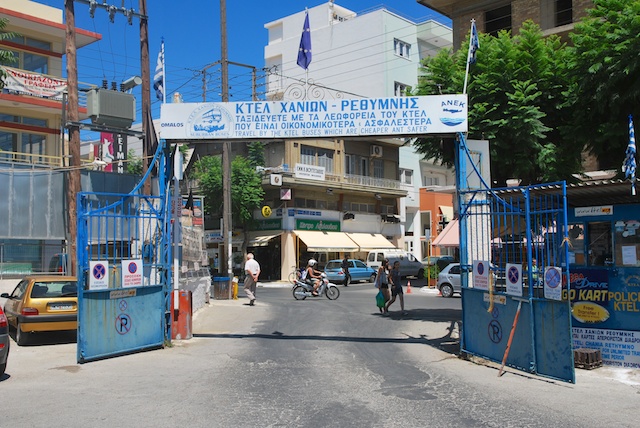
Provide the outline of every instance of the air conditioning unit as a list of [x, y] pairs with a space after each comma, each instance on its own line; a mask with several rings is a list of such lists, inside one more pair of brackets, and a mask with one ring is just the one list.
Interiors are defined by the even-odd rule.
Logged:
[[383, 155], [383, 150], [382, 146], [374, 145], [373, 144], [370, 148], [370, 156], [373, 157], [382, 157]]

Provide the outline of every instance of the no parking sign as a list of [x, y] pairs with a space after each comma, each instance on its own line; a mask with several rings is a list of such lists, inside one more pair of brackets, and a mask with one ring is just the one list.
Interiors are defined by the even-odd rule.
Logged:
[[522, 264], [516, 264], [506, 263], [506, 292], [508, 295], [517, 296], [521, 297], [523, 293], [522, 284]]
[[130, 287], [140, 287], [143, 285], [142, 264], [142, 259], [137, 259], [135, 260], [122, 260], [121, 273], [122, 271], [122, 281], [121, 283], [123, 288]]
[[107, 289], [109, 285], [109, 265], [107, 261], [90, 261], [89, 290], [98, 290]]

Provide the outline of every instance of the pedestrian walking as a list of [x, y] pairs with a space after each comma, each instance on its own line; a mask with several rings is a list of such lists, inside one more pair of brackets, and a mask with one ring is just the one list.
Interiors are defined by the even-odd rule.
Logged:
[[244, 282], [244, 290], [246, 295], [249, 299], [249, 305], [254, 306], [256, 298], [256, 292], [257, 284], [260, 272], [260, 266], [258, 262], [254, 259], [254, 255], [252, 253], [248, 253], [246, 257], [245, 270], [246, 275]]
[[388, 309], [395, 301], [398, 296], [401, 307], [402, 315], [406, 315], [407, 313], [404, 308], [403, 288], [402, 288], [400, 272], [400, 261], [395, 261], [392, 268], [390, 277], [391, 279], [390, 283], [392, 296], [390, 300], [386, 303], [385, 308], [385, 313], [388, 313]]
[[344, 286], [347, 287], [351, 281], [351, 277], [349, 271], [349, 267], [350, 263], [347, 256], [345, 255], [344, 259], [342, 260], [342, 264], [341, 266], [345, 276], [344, 279]]
[[383, 295], [385, 304], [383, 307], [380, 307], [380, 312], [386, 314], [386, 303], [390, 300], [389, 281], [389, 259], [384, 259], [381, 265], [378, 270], [376, 283]]

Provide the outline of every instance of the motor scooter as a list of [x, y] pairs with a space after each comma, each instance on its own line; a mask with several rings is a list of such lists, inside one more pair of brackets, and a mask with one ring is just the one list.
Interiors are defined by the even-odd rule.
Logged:
[[303, 300], [309, 297], [318, 297], [324, 294], [329, 300], [335, 300], [339, 298], [340, 292], [337, 286], [329, 281], [324, 271], [321, 275], [321, 284], [317, 291], [318, 295], [316, 296], [313, 295], [313, 286], [305, 282], [304, 280], [296, 279], [293, 288], [293, 297], [297, 300]]

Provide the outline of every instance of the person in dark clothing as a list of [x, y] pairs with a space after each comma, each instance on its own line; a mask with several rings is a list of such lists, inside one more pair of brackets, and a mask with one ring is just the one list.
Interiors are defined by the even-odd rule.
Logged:
[[348, 286], [351, 280], [351, 277], [349, 271], [349, 267], [350, 263], [346, 255], [342, 261], [342, 265], [341, 266], [345, 276], [344, 279], [344, 287]]

